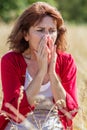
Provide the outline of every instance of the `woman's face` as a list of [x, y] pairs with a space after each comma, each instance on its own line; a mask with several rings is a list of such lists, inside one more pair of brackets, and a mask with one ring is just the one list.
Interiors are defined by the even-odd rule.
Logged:
[[28, 41], [29, 41], [29, 45], [30, 49], [32, 49], [37, 50], [38, 48], [39, 42], [40, 44], [41, 39], [43, 39], [43, 37], [49, 37], [49, 39], [51, 39], [54, 45], [57, 38], [57, 25], [56, 21], [54, 21], [52, 17], [48, 16], [45, 16], [40, 23], [39, 23], [35, 25], [30, 27], [29, 31], [25, 37], [25, 40]]

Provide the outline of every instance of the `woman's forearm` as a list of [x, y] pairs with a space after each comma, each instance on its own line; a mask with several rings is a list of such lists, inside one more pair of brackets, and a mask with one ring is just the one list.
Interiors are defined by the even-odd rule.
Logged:
[[41, 71], [39, 71], [39, 73], [38, 71], [36, 75], [29, 85], [26, 90], [26, 93], [29, 104], [33, 105], [35, 100], [35, 97], [38, 93], [42, 84], [44, 76], [43, 75]]
[[59, 78], [56, 73], [52, 73], [54, 74], [51, 74], [50, 78], [51, 86], [52, 91], [55, 102], [61, 101], [61, 100], [65, 102], [59, 105], [63, 106], [61, 107], [66, 107], [66, 92], [63, 87]]

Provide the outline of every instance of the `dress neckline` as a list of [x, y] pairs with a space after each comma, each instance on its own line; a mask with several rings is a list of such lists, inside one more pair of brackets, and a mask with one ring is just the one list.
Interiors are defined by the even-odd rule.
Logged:
[[[40, 92], [43, 91], [47, 90], [50, 86], [50, 81], [49, 81], [45, 84], [41, 85]], [[33, 79], [31, 75], [30, 75], [27, 69], [26, 70], [27, 77], [29, 78], [30, 81], [34, 80]]]

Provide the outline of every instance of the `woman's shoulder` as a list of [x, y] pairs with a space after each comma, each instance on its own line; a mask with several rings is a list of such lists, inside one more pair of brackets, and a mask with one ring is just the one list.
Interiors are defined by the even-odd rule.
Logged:
[[59, 58], [64, 61], [74, 61], [74, 58], [72, 54], [65, 52], [58, 52], [57, 55], [58, 53], [58, 58]]
[[9, 58], [18, 57], [18, 55], [21, 56], [21, 54], [14, 51], [10, 51], [6, 53], [2, 56], [1, 60], [2, 59], [8, 59]]
[[14, 51], [10, 51], [6, 53], [1, 57], [1, 62], [7, 62], [5, 61], [9, 62], [7, 61], [12, 62], [13, 62], [13, 63], [17, 61], [19, 61], [24, 62], [22, 54]]
[[17, 64], [15, 63], [19, 64], [17, 63], [24, 65], [26, 65], [23, 57], [22, 54], [14, 51], [10, 51], [8, 52], [1, 57], [1, 64], [10, 64], [8, 63], [13, 64]]
[[77, 71], [77, 67], [74, 57], [73, 58], [72, 54], [65, 52], [60, 53], [59, 51], [57, 59], [57, 67], [59, 64], [60, 74], [61, 75], [62, 75], [66, 72], [76, 72]]
[[73, 58], [72, 54], [71, 54], [67, 52], [62, 52], [60, 51], [57, 53], [59, 57], [67, 59], [69, 58]]
[[57, 59], [58, 63], [61, 63], [59, 64], [67, 67], [68, 66], [72, 66], [72, 65], [76, 66], [75, 60], [72, 54], [65, 52], [58, 52], [58, 56]]

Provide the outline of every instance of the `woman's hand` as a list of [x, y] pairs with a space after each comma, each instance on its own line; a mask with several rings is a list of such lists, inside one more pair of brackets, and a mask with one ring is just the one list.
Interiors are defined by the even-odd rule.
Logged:
[[57, 55], [56, 52], [56, 45], [54, 45], [52, 40], [50, 40], [49, 46], [50, 52], [49, 65], [48, 72], [50, 77], [51, 76], [54, 74], [55, 74], [55, 68]]
[[48, 63], [48, 55], [47, 44], [47, 40], [45, 36], [41, 39], [41, 40], [39, 44], [38, 49], [37, 51], [34, 51], [37, 59], [38, 64], [38, 68], [40, 72], [41, 70], [42, 75], [46, 76], [44, 75], [47, 73]]

